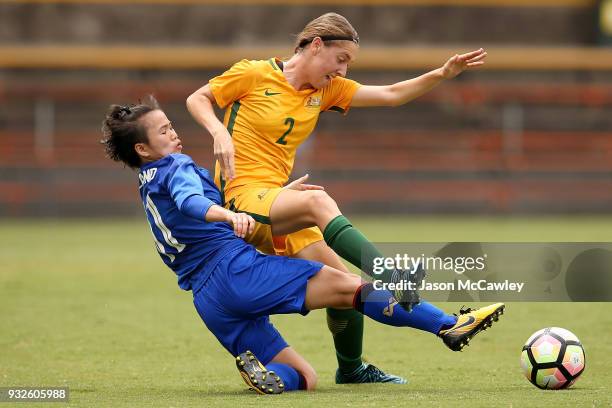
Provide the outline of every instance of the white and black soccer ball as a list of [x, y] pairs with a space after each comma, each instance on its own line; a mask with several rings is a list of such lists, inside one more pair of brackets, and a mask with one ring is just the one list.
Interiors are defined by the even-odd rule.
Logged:
[[538, 331], [531, 336], [523, 347], [521, 357], [521, 367], [526, 378], [539, 389], [563, 389], [572, 386], [585, 369], [585, 355], [583, 347], [578, 338], [571, 332], [563, 328], [549, 327]]

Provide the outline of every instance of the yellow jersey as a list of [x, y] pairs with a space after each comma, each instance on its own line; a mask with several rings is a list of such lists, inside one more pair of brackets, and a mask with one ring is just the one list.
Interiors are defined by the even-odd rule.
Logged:
[[334, 77], [327, 86], [321, 89], [297, 90], [287, 82], [276, 58], [266, 60], [243, 60], [235, 64], [227, 71], [209, 81], [210, 88], [218, 106], [225, 109], [224, 124], [232, 138], [235, 149], [235, 178], [226, 184], [220, 172], [219, 162], [215, 167], [215, 182], [225, 196], [241, 186], [258, 187], [280, 187], [286, 184], [292, 170], [297, 149], [313, 131], [321, 111], [332, 110], [347, 113], [353, 97], [360, 84], [354, 81], [341, 77]]

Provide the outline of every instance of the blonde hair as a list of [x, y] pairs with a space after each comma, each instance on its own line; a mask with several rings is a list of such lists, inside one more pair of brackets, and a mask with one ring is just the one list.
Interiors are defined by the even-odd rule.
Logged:
[[324, 41], [346, 40], [355, 42], [357, 45], [359, 42], [359, 37], [357, 32], [345, 17], [336, 13], [331, 12], [323, 15], [309, 22], [297, 36], [295, 43], [295, 47], [294, 52], [296, 53], [302, 49], [315, 38], [319, 37]]

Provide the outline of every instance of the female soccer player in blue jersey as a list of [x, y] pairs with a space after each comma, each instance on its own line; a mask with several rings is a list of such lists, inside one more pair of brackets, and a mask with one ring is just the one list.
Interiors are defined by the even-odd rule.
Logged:
[[[215, 180], [223, 195], [225, 208], [247, 212], [254, 216], [257, 222], [253, 232], [246, 235], [246, 240], [265, 253], [283, 255], [318, 261], [344, 271], [349, 272], [339, 257], [364, 270], [362, 249], [381, 256], [367, 239], [340, 211], [332, 198], [324, 192], [296, 182], [296, 189], [283, 188], [290, 175], [298, 146], [307, 139], [315, 127], [321, 111], [334, 111], [345, 113], [351, 108], [373, 106], [400, 106], [425, 93], [444, 80], [452, 78], [467, 69], [482, 65], [487, 53], [482, 49], [449, 58], [441, 67], [412, 79], [384, 86], [362, 85], [346, 77], [349, 66], [359, 52], [359, 35], [344, 17], [335, 13], [328, 13], [309, 22], [295, 40], [295, 54], [289, 59], [272, 58], [258, 61], [242, 60], [195, 92], [187, 100], [187, 106], [195, 120], [209, 131], [214, 139], [214, 148], [217, 161]], [[369, 366], [362, 362], [363, 316], [351, 310], [327, 309], [327, 321], [334, 338], [339, 368], [336, 373], [336, 383], [404, 381], [396, 376], [368, 374]], [[214, 104], [226, 110], [223, 124], [215, 116]]]
[[165, 114], [152, 97], [146, 103], [130, 106], [112, 105], [103, 123], [104, 144], [109, 158], [139, 170], [139, 190], [157, 249], [164, 263], [177, 274], [179, 287], [193, 292], [195, 306], [204, 323], [230, 353], [237, 358], [237, 366], [242, 377], [249, 387], [263, 394], [275, 394], [285, 390], [314, 389], [317, 381], [314, 369], [293, 349], [289, 346], [270, 322], [269, 315], [292, 313], [307, 314], [310, 310], [328, 307], [355, 310], [384, 324], [421, 329], [437, 335], [452, 349], [456, 349], [494, 321], [503, 312], [504, 304], [496, 304], [456, 316], [448, 315], [426, 302], [421, 302], [410, 312], [403, 309], [390, 291], [375, 289], [371, 283], [365, 283], [356, 275], [348, 274], [317, 262], [262, 254], [242, 239], [254, 228], [255, 220], [246, 213], [237, 213], [222, 207], [221, 194], [206, 170], [196, 165], [190, 157], [183, 154], [181, 141]]

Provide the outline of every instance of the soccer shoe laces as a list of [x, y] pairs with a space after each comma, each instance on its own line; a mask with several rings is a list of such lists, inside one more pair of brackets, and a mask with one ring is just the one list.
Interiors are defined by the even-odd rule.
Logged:
[[407, 380], [399, 376], [391, 374], [388, 374], [371, 364], [367, 363], [362, 363], [361, 366], [351, 373], [342, 373], [339, 368], [336, 372], [336, 383], [339, 384], [373, 383], [383, 383], [406, 384]]
[[[459, 311], [459, 315], [462, 315], [471, 313], [471, 312], [475, 310], [469, 307], [464, 306], [466, 305], [462, 305]], [[458, 315], [454, 313], [455, 316], [459, 316]]]
[[371, 364], [366, 367], [365, 371], [365, 375], [370, 378], [372, 379], [381, 377], [385, 376], [385, 373], [383, 372], [375, 366]]
[[387, 383], [391, 383], [404, 384], [408, 381], [400, 377], [392, 375], [388, 375], [377, 367], [371, 364], [368, 364], [363, 371], [362, 378], [366, 380], [362, 382], [374, 383], [378, 382]]

